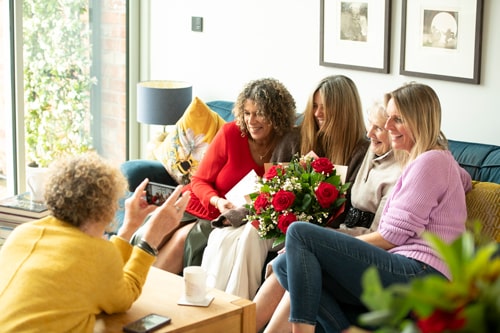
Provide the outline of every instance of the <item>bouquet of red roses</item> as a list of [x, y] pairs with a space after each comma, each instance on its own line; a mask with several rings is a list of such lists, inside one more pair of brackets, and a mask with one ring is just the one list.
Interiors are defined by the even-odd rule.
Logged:
[[285, 240], [285, 236], [288, 226], [295, 221], [303, 221], [325, 226], [343, 211], [345, 199], [345, 194], [351, 183], [342, 184], [340, 175], [337, 175], [334, 165], [326, 158], [315, 158], [311, 156], [301, 156], [295, 155], [290, 163], [273, 165], [259, 181], [260, 188], [258, 192], [250, 194], [251, 204], [247, 205], [249, 212], [246, 219], [252, 223], [258, 230], [259, 234], [262, 238], [275, 238], [274, 246], [280, 244]]

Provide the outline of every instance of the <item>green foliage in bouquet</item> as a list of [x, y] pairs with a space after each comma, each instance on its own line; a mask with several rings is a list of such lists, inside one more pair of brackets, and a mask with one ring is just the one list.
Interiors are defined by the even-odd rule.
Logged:
[[337, 175], [334, 165], [326, 158], [314, 158], [310, 156], [301, 156], [295, 155], [290, 163], [273, 165], [259, 181], [260, 190], [250, 195], [253, 204], [247, 205], [249, 213], [246, 219], [252, 223], [258, 230], [260, 237], [268, 239], [275, 239], [274, 246], [284, 243], [286, 231], [289, 225], [296, 221], [308, 222], [325, 226], [336, 216], [344, 210], [345, 194], [351, 183], [342, 184], [340, 175]]
[[366, 271], [363, 277], [363, 283], [364, 291], [361, 299], [371, 311], [360, 316], [360, 324], [380, 328], [374, 332], [389, 333], [431, 333], [458, 332], [485, 333], [500, 332], [500, 256], [498, 244], [493, 242], [476, 246], [473, 232], [468, 231], [451, 244], [447, 244], [434, 235], [430, 234], [423, 235], [449, 266], [452, 277], [451, 281], [437, 275], [431, 275], [421, 278], [416, 278], [408, 284], [395, 284], [383, 289], [376, 269], [372, 267]]

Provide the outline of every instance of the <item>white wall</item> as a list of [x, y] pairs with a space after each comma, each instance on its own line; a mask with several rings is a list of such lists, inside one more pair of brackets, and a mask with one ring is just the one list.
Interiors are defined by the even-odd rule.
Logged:
[[[500, 20], [495, 23], [494, 13], [500, 13], [500, 1], [484, 0], [483, 38], [481, 83], [478, 85], [412, 77], [399, 75], [401, 22], [401, 0], [392, 0], [392, 13], [390, 74], [384, 74], [319, 66], [319, 33], [320, 1], [312, 0], [151, 0], [151, 28], [150, 79], [186, 80], [192, 82], [194, 94], [206, 101], [218, 99], [234, 100], [245, 83], [250, 80], [265, 77], [274, 77], [284, 82], [296, 99], [298, 111], [302, 112], [309, 93], [320, 79], [327, 75], [342, 74], [349, 76], [356, 82], [365, 108], [376, 98], [408, 81], [413, 80], [431, 85], [440, 97], [443, 109], [443, 130], [447, 138], [500, 145], [500, 60], [500, 38], [494, 32], [500, 31]], [[201, 33], [191, 31], [191, 16], [203, 16], [204, 29]]]

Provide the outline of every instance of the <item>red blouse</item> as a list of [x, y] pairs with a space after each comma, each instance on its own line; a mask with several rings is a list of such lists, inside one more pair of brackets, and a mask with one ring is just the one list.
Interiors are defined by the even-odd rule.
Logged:
[[184, 187], [184, 191], [191, 190], [191, 198], [186, 209], [187, 212], [200, 218], [211, 220], [218, 217], [220, 213], [209, 201], [212, 196], [224, 197], [227, 192], [232, 188], [246, 175], [253, 169], [259, 176], [263, 176], [264, 172], [264, 167], [257, 164], [252, 157], [247, 136], [243, 137], [239, 128], [234, 121], [225, 124], [218, 132], [209, 146], [189, 184]]

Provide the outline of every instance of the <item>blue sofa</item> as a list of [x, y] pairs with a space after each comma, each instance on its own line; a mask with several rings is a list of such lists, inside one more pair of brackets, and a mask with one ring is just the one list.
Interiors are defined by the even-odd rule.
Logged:
[[[489, 235], [500, 242], [500, 146], [453, 140], [449, 140], [449, 148], [458, 163], [469, 172], [474, 181], [474, 193], [468, 196], [468, 211], [471, 206], [469, 218], [483, 220]], [[169, 175], [162, 164], [158, 161], [150, 160], [131, 160], [122, 164], [122, 171], [129, 181], [129, 187], [132, 192], [142, 180], [147, 177], [151, 181], [173, 185], [177, 184]], [[233, 120], [232, 110], [233, 102], [229, 101], [212, 101], [206, 103], [211, 109], [219, 114], [224, 120], [229, 121]], [[300, 115], [296, 122], [301, 123]], [[117, 216], [118, 223], [122, 218]]]

